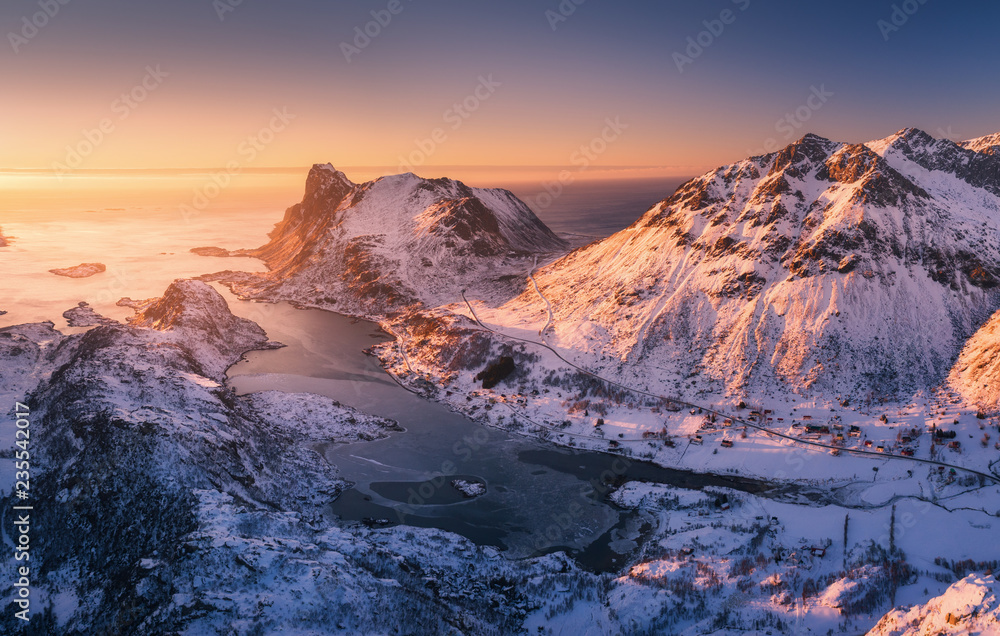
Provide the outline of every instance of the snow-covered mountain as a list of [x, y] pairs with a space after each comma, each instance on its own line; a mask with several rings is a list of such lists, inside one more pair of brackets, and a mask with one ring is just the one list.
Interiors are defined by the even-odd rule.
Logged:
[[302, 202], [290, 208], [270, 236], [272, 241], [260, 248], [239, 253], [263, 258], [271, 270], [264, 276], [231, 278], [235, 291], [245, 296], [287, 299], [351, 313], [379, 315], [414, 305], [436, 306], [459, 299], [462, 288], [470, 287], [493, 293], [515, 295], [536, 254], [563, 251], [567, 245], [555, 235], [518, 199], [507, 190], [471, 188], [451, 179], [424, 179], [410, 173], [389, 176], [356, 185], [329, 164], [311, 168]]
[[[554, 313], [551, 341], [568, 350], [588, 352], [593, 365], [634, 367], [636, 375], [664, 382], [702, 372], [735, 393], [783, 384], [795, 390], [820, 390], [833, 394], [875, 390], [883, 394], [936, 384], [945, 378], [965, 342], [1000, 306], [1000, 158], [907, 128], [887, 138], [865, 144], [838, 143], [810, 134], [780, 151], [727, 165], [688, 182], [623, 231], [576, 251], [542, 269], [535, 276]], [[546, 306], [531, 286], [502, 309], [544, 322]], [[991, 147], [986, 141], [966, 142], [977, 149]]]
[[970, 574], [950, 586], [942, 595], [914, 607], [896, 609], [886, 614], [866, 636], [916, 636], [928, 634], [1000, 634], [1000, 586], [992, 575]]
[[997, 154], [1000, 149], [1000, 133], [993, 134], [965, 141], [958, 144], [961, 146], [979, 152], [989, 154]]

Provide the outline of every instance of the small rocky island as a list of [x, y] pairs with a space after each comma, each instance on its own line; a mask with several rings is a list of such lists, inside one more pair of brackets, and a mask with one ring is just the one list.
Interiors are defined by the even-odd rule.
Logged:
[[190, 252], [200, 256], [213, 257], [228, 257], [231, 255], [229, 250], [218, 247], [197, 247], [191, 249]]
[[452, 487], [459, 491], [465, 498], [470, 499], [479, 497], [485, 494], [487, 489], [486, 484], [482, 482], [462, 479], [456, 479], [451, 482]]
[[78, 306], [64, 312], [63, 316], [67, 321], [68, 327], [90, 327], [94, 326], [115, 324], [117, 322], [103, 316], [97, 312], [86, 302], [80, 302]]
[[106, 265], [99, 263], [84, 263], [77, 266], [60, 269], [53, 269], [48, 271], [59, 276], [74, 278], [87, 278], [106, 271]]

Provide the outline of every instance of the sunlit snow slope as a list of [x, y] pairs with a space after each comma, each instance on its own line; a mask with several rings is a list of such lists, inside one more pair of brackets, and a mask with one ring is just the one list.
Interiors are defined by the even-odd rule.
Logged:
[[868, 636], [913, 636], [933, 634], [979, 634], [984, 635], [1000, 633], [1000, 603], [998, 599], [998, 585], [994, 577], [971, 574], [951, 585], [941, 596], [931, 599], [925, 604], [906, 609], [896, 609], [885, 615], [873, 629], [868, 632]]
[[[1000, 307], [1000, 158], [907, 128], [890, 137], [865, 144], [836, 143], [811, 134], [776, 153], [746, 159], [691, 180], [623, 231], [572, 253], [535, 274], [555, 313], [553, 343], [649, 371], [646, 377], [682, 377], [701, 371], [737, 393], [777, 385], [797, 390], [898, 392], [943, 381], [966, 340]], [[544, 312], [539, 295], [529, 288], [504, 308], [524, 315]], [[974, 140], [969, 147], [990, 148], [988, 141]]]
[[949, 377], [949, 383], [968, 400], [990, 410], [996, 410], [1000, 405], [1000, 313], [997, 313], [966, 343]]

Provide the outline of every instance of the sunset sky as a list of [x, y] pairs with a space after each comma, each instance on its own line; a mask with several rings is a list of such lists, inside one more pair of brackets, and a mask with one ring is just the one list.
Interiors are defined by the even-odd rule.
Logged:
[[[719, 165], [790, 142], [809, 130], [838, 140], [861, 141], [886, 136], [905, 126], [918, 126], [939, 137], [970, 138], [1000, 130], [996, 36], [1000, 5], [969, 2], [969, 9], [942, 2], [822, 2], [739, 0], [640, 2], [529, 0], [415, 0], [383, 1], [137, 0], [12, 0], [0, 5], [3, 34], [0, 169], [49, 169], [72, 160], [74, 169], [217, 167], [234, 161], [245, 167], [294, 167], [329, 161], [339, 165], [397, 166], [405, 157], [424, 165], [569, 165], [581, 159], [577, 150], [603, 134], [610, 143], [596, 143], [593, 162], [607, 166], [661, 166], [685, 175]], [[453, 106], [465, 102], [475, 112], [460, 112]], [[356, 27], [378, 35], [358, 39]], [[691, 49], [689, 37], [709, 45]], [[610, 134], [608, 121], [622, 124]], [[84, 151], [76, 158], [67, 146]]]

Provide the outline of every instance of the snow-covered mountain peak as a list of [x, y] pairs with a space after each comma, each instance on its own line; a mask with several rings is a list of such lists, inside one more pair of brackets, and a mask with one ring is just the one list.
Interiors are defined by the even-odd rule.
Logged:
[[992, 134], [958, 143], [958, 145], [973, 151], [993, 155], [1000, 153], [1000, 132]]
[[825, 160], [842, 145], [817, 135], [809, 133], [793, 143], [774, 153], [774, 159], [770, 169], [770, 174], [785, 172], [791, 176], [803, 176]]
[[950, 198], [978, 196], [975, 192], [960, 193], [955, 190], [983, 189], [994, 196], [1000, 196], [1000, 155], [980, 151], [989, 148], [989, 141], [977, 143], [975, 148], [968, 147], [969, 141], [959, 144], [946, 139], [936, 139], [924, 132], [914, 129], [907, 129], [891, 137], [866, 144], [874, 151], [885, 158], [892, 166], [912, 180], [921, 181], [928, 190]]
[[204, 375], [214, 378], [221, 378], [226, 368], [237, 360], [244, 351], [261, 346], [267, 341], [266, 334], [255, 322], [232, 315], [225, 299], [211, 286], [197, 280], [178, 280], [170, 285], [162, 297], [129, 304], [136, 309], [136, 314], [129, 322], [131, 327], [150, 329], [162, 333], [161, 339], [173, 341], [201, 366]]
[[338, 195], [342, 197], [345, 192], [355, 187], [355, 184], [350, 181], [345, 174], [328, 164], [316, 164], [311, 168], [307, 178], [306, 185], [305, 199], [314, 201], [329, 200]]
[[[1000, 279], [1000, 196], [984, 185], [993, 159], [909, 127], [881, 141], [864, 144], [839, 143], [810, 134], [774, 153], [745, 159], [688, 181], [624, 231], [572, 253], [535, 275], [553, 307], [556, 337], [567, 346], [597, 354], [599, 359], [638, 364], [636, 373], [645, 379], [675, 367], [680, 378], [700, 371], [724, 383], [731, 391], [758, 390], [780, 379], [799, 390], [895, 392], [942, 381], [964, 342], [1000, 305], [1000, 295], [994, 291]], [[537, 298], [530, 289], [509, 306], [539, 311]]]
[[234, 284], [239, 293], [255, 297], [284, 287], [295, 301], [375, 316], [415, 305], [436, 305], [459, 300], [460, 290], [478, 286], [510, 296], [516, 294], [515, 281], [522, 283], [537, 254], [565, 251], [567, 244], [551, 232], [524, 203], [507, 190], [475, 188], [448, 178], [426, 179], [410, 173], [385, 176], [357, 185], [329, 164], [315, 165], [309, 173], [304, 201], [291, 207], [270, 235], [271, 241], [259, 249], [240, 253], [262, 258], [272, 271], [262, 277], [247, 277]]
[[863, 144], [882, 156], [887, 148], [896, 148], [909, 145], [928, 145], [940, 140], [934, 138], [923, 130], [913, 127], [906, 127], [893, 134], [881, 139], [870, 141]]

